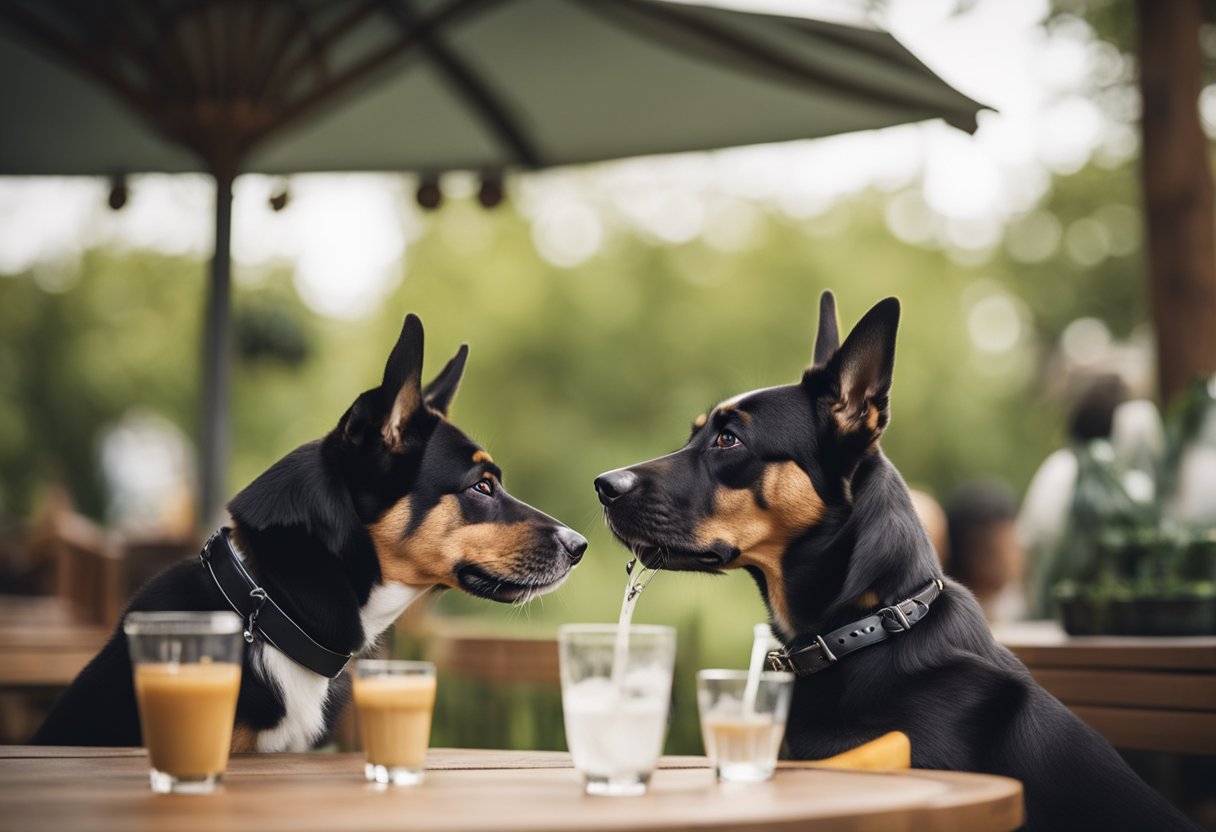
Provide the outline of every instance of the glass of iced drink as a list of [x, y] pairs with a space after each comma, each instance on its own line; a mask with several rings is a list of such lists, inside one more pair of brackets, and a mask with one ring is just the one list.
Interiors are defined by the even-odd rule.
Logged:
[[668, 719], [676, 640], [675, 629], [661, 626], [565, 625], [558, 630], [564, 720], [567, 742], [576, 769], [585, 777], [585, 791], [591, 795], [628, 796], [644, 794], [662, 750]]
[[379, 784], [414, 785], [423, 782], [436, 690], [435, 666], [428, 662], [388, 660], [360, 660], [356, 665], [353, 690], [363, 746], [366, 754], [365, 774], [368, 780]]
[[131, 612], [123, 622], [132, 661], [142, 737], [149, 754], [151, 788], [156, 793], [204, 793], [213, 791], [221, 779], [228, 761], [240, 682], [243, 641], [242, 620], [232, 612]]
[[760, 782], [772, 777], [785, 728], [793, 686], [793, 674], [763, 671], [749, 687], [747, 670], [701, 670], [697, 675], [697, 696], [703, 740], [707, 756], [713, 761], [719, 781]]

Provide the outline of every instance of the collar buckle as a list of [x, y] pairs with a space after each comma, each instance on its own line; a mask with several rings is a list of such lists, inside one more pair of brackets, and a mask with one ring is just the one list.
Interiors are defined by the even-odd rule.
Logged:
[[265, 589], [260, 586], [255, 586], [249, 593], [250, 598], [254, 599], [257, 603], [247, 618], [247, 623], [243, 635], [244, 639], [247, 643], [252, 644], [254, 640], [258, 616], [268, 597]]
[[792, 663], [789, 657], [784, 651], [778, 650], [768, 651], [766, 657], [767, 665], [770, 671], [783, 672], [790, 672], [792, 669]]
[[[797, 676], [802, 677], [836, 663], [839, 659], [829, 648], [824, 638], [817, 635], [814, 643], [795, 651], [779, 650], [770, 651], [766, 656], [768, 668], [773, 671], [793, 673]], [[812, 655], [817, 649], [818, 657]]]
[[882, 619], [882, 628], [888, 632], [895, 633], [905, 632], [911, 629], [914, 622], [910, 621], [908, 617], [898, 604], [881, 608], [877, 613]]

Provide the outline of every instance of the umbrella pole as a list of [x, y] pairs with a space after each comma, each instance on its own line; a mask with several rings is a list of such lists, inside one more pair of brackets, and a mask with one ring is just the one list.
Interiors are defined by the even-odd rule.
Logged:
[[228, 453], [228, 408], [231, 355], [231, 220], [233, 175], [216, 172], [215, 247], [211, 268], [204, 326], [201, 434], [199, 469], [200, 473], [199, 520], [205, 529], [218, 522], [226, 485]]

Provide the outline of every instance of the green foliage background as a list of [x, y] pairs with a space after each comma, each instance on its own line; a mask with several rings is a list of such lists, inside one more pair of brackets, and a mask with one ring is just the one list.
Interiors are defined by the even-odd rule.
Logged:
[[[755, 246], [727, 254], [698, 241], [670, 247], [618, 232], [596, 258], [573, 270], [550, 266], [536, 254], [528, 223], [508, 205], [488, 213], [472, 202], [454, 201], [427, 217], [398, 287], [370, 318], [354, 323], [320, 318], [301, 304], [286, 270], [272, 270], [238, 286], [236, 308], [244, 335], [234, 374], [231, 487], [233, 493], [291, 448], [325, 433], [359, 392], [377, 382], [405, 311], [419, 312], [427, 329], [427, 374], [437, 371], [462, 340], [471, 344], [471, 360], [452, 416], [504, 466], [508, 490], [584, 532], [592, 542], [589, 554], [564, 589], [525, 608], [501, 607], [449, 593], [437, 603], [440, 614], [476, 617], [523, 632], [550, 633], [559, 621], [613, 621], [620, 603], [626, 554], [605, 532], [591, 483], [598, 472], [670, 451], [682, 443], [691, 420], [718, 400], [745, 389], [794, 381], [810, 357], [819, 292], [834, 288], [846, 328], [882, 296], [897, 294], [903, 302], [891, 427], [882, 445], [909, 480], [944, 498], [959, 483], [980, 475], [998, 475], [1020, 490], [1043, 458], [1060, 443], [1063, 404], [1042, 392], [1043, 359], [1066, 324], [1083, 314], [1101, 318], [1121, 337], [1144, 320], [1138, 251], [1083, 268], [1059, 252], [1035, 266], [1017, 263], [1000, 248], [981, 265], [962, 266], [938, 249], [904, 245], [887, 230], [882, 212], [891, 195], [867, 193], [838, 204], [822, 217], [800, 221], [765, 212]], [[0, 278], [0, 508], [10, 521], [29, 513], [47, 481], [66, 481], [82, 510], [100, 517], [105, 504], [97, 473], [98, 433], [134, 405], [153, 409], [195, 435], [204, 262], [137, 251], [91, 251], [53, 292], [38, 272]], [[692, 657], [704, 664], [744, 665], [753, 624], [765, 615], [749, 578], [660, 575], [637, 608], [639, 621], [676, 624]], [[1136, 205], [1133, 170], [1091, 168], [1058, 180], [1045, 206], [1065, 227], [1107, 205]], [[1028, 330], [1016, 350], [1000, 355], [975, 353], [967, 332], [968, 295], [977, 286], [1002, 289], [1024, 304]], [[696, 751], [695, 729], [686, 706], [670, 750]]]

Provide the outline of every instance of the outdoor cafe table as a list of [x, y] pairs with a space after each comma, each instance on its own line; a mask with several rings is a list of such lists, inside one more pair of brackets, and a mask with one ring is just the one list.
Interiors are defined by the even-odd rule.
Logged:
[[426, 783], [416, 788], [378, 788], [364, 781], [360, 754], [245, 754], [232, 757], [221, 792], [209, 795], [155, 795], [149, 791], [146, 754], [142, 749], [0, 746], [0, 830], [18, 832], [89, 832], [155, 830], [159, 832], [301, 832], [305, 830], [531, 830], [627, 831], [703, 829], [837, 831], [844, 830], [911, 830], [963, 832], [1009, 832], [1022, 821], [1022, 787], [1016, 780], [996, 776], [917, 770], [889, 774], [818, 769], [783, 763], [770, 783], [719, 785], [703, 757], [664, 757], [646, 796], [634, 798], [587, 797], [566, 753], [430, 749]]

